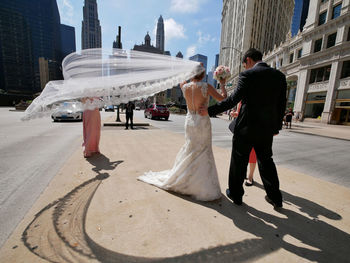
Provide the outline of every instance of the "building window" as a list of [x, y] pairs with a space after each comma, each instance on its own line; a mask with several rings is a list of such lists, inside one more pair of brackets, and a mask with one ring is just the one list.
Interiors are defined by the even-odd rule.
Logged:
[[321, 116], [323, 111], [327, 92], [319, 92], [317, 93], [309, 93], [307, 96], [305, 108], [304, 117], [307, 118], [317, 118]]
[[294, 53], [291, 53], [289, 59], [289, 63], [293, 63]]
[[302, 49], [299, 49], [297, 54], [297, 58], [300, 58], [302, 55]]
[[319, 17], [319, 21], [318, 25], [321, 25], [325, 23], [326, 22], [327, 12], [324, 12], [320, 14]]
[[350, 60], [346, 61], [343, 62], [343, 63], [341, 75], [341, 78], [345, 78], [350, 77]]
[[329, 0], [321, 0], [321, 3], [324, 3], [328, 1]]
[[348, 31], [347, 41], [350, 41], [350, 28], [349, 26]]
[[337, 32], [334, 33], [329, 35], [327, 39], [327, 48], [334, 46], [335, 46], [336, 39], [337, 33]]
[[324, 67], [313, 69], [311, 70], [310, 79], [309, 83], [311, 84], [312, 83], [325, 81], [329, 80], [331, 68], [331, 65], [329, 65]]
[[337, 5], [333, 8], [332, 19], [334, 19], [340, 16], [342, 4], [341, 3]]
[[317, 40], [316, 39], [314, 46], [314, 53], [319, 52], [321, 50], [322, 44], [322, 38]]

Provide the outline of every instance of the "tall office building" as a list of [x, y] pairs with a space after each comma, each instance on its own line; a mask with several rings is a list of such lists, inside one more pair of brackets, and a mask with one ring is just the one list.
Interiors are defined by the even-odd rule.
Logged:
[[220, 52], [220, 60], [219, 64], [225, 65], [230, 67], [233, 79], [238, 75], [240, 68], [242, 56], [245, 51], [253, 47], [258, 49], [263, 52], [267, 52], [273, 49], [275, 45], [278, 45], [285, 40], [290, 28], [294, 5], [294, 0], [231, 0], [223, 0], [222, 21]]
[[118, 26], [118, 36], [117, 34], [116, 39], [113, 43], [113, 48], [115, 48], [122, 49], [121, 34], [121, 26]]
[[96, 0], [84, 0], [83, 14], [81, 42], [82, 44], [82, 49], [97, 48], [101, 48], [102, 46], [101, 35], [101, 29], [100, 22], [98, 18], [97, 4]]
[[306, 22], [310, 0], [295, 0], [295, 4], [293, 16], [292, 21], [291, 29], [292, 37], [296, 35], [299, 31], [302, 32], [303, 30], [303, 28]]
[[61, 24], [61, 44], [62, 56], [63, 58], [72, 53], [76, 51], [75, 31], [75, 28], [67, 25]]
[[158, 19], [156, 35], [156, 48], [160, 49], [163, 53], [164, 51], [164, 40], [165, 36], [164, 31], [164, 22], [162, 16], [160, 15], [159, 19]]
[[9, 1], [0, 1], [0, 74], [1, 78], [0, 83], [0, 89], [12, 94], [33, 94], [41, 90], [40, 79], [39, 58], [42, 57], [50, 61], [53, 66], [53, 71], [51, 75], [53, 79], [58, 79], [62, 76], [59, 68], [62, 59], [61, 50], [60, 18], [57, 5], [56, 0], [38, 0], [34, 1], [20, 0], [13, 0]]

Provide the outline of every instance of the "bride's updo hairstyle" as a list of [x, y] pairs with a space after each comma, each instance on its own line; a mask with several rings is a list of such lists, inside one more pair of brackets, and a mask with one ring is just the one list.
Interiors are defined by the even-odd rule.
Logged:
[[199, 64], [193, 69], [193, 73], [196, 74], [193, 78], [193, 79], [198, 81], [204, 78], [205, 74], [205, 68], [200, 64]]

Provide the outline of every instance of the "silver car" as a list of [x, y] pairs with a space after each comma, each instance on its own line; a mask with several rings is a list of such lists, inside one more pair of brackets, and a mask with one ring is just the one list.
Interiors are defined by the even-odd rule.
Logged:
[[83, 114], [81, 102], [64, 102], [53, 112], [51, 116], [53, 120], [54, 121], [69, 120], [82, 121]]

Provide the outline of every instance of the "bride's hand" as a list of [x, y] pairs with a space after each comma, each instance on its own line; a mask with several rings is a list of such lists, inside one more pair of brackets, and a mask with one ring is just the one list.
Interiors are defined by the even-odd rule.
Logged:
[[226, 82], [226, 79], [220, 79], [219, 83], [220, 81], [220, 85], [221, 87], [225, 86]]

